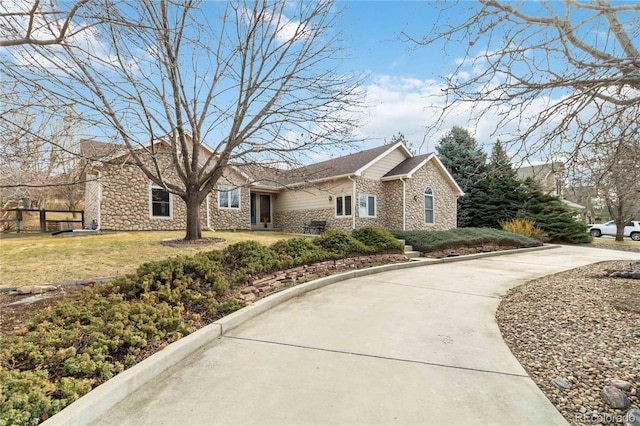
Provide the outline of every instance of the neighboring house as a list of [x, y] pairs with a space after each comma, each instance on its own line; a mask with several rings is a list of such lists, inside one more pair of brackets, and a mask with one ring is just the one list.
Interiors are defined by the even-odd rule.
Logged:
[[530, 177], [537, 181], [541, 185], [542, 189], [561, 198], [562, 202], [579, 213], [577, 217], [582, 220], [588, 221], [587, 207], [572, 200], [565, 196], [565, 170], [563, 162], [553, 162], [537, 165], [522, 166], [517, 171], [518, 178], [523, 180]]
[[[218, 188], [209, 195], [201, 207], [202, 229], [235, 229], [242, 230], [272, 228], [299, 233], [310, 220], [327, 221], [326, 229], [350, 230], [365, 226], [377, 226], [392, 230], [444, 230], [456, 227], [456, 199], [464, 193], [434, 154], [413, 156], [402, 143], [382, 146], [292, 170], [282, 170], [251, 165], [237, 165], [229, 166], [218, 183]], [[169, 230], [186, 229], [185, 206], [181, 199], [156, 186], [134, 165], [126, 162], [127, 152], [116, 153], [112, 152], [101, 161], [93, 161], [89, 176], [95, 177], [87, 183], [85, 213], [87, 224], [95, 220], [102, 230]], [[87, 151], [92, 141], [85, 141]], [[173, 179], [169, 171], [165, 179]]]
[[524, 180], [529, 177], [530, 177], [537, 181], [542, 186], [543, 190], [558, 196], [562, 197], [565, 177], [565, 172], [563, 163], [559, 162], [544, 163], [546, 164], [522, 166], [516, 170], [519, 179]]

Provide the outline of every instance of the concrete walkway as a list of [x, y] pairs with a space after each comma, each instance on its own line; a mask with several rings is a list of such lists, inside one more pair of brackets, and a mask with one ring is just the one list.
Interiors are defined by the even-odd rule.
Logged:
[[639, 254], [572, 247], [555, 249], [413, 268], [352, 279], [317, 290], [283, 304], [245, 323], [164, 373], [103, 415], [97, 424], [124, 425], [264, 424], [293, 425], [454, 424], [515, 425], [567, 424], [512, 356], [502, 339], [494, 317], [500, 298], [509, 288], [538, 277], [607, 259], [640, 259]]

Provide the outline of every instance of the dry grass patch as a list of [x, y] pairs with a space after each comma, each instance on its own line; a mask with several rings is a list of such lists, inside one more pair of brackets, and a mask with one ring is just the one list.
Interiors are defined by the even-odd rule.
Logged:
[[[62, 282], [121, 275], [134, 272], [139, 265], [146, 262], [181, 255], [192, 255], [198, 252], [220, 249], [227, 245], [198, 248], [172, 248], [161, 244], [162, 239], [179, 238], [184, 236], [184, 231], [170, 232], [125, 232], [73, 237], [63, 235], [53, 236], [49, 234], [26, 234], [22, 236], [1, 237], [0, 242], [0, 288]], [[227, 244], [233, 244], [241, 241], [254, 240], [267, 245], [279, 240], [294, 237], [290, 234], [271, 232], [203, 232], [203, 237], [214, 237], [227, 239]]]

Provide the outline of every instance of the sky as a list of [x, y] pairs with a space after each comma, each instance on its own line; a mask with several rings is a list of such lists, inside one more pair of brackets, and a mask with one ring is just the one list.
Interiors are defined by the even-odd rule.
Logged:
[[[349, 56], [341, 64], [341, 71], [365, 75], [361, 86], [368, 108], [364, 110], [361, 125], [355, 130], [356, 136], [364, 141], [352, 149], [359, 149], [377, 146], [399, 133], [403, 134], [415, 150], [420, 153], [433, 152], [441, 136], [454, 126], [465, 127], [488, 153], [496, 139], [509, 135], [520, 134], [514, 124], [500, 127], [497, 114], [485, 114], [479, 122], [473, 123], [468, 105], [454, 105], [452, 114], [438, 122], [439, 115], [448, 101], [443, 98], [444, 76], [451, 75], [464, 58], [467, 46], [439, 40], [427, 46], [418, 46], [407, 39], [407, 35], [416, 39], [432, 33], [435, 22], [464, 21], [472, 14], [470, 9], [478, 7], [478, 2], [462, 0], [444, 12], [427, 1], [354, 1], [338, 0], [335, 7], [341, 10], [336, 25]], [[86, 49], [109, 65], [113, 56], [97, 42], [95, 48]], [[541, 98], [528, 113], [535, 117], [536, 109], [541, 110], [546, 100]], [[204, 7], [213, 10], [226, 3], [204, 1]], [[487, 48], [480, 42], [472, 48], [472, 56]], [[3, 0], [5, 5], [13, 3], [18, 7], [25, 7], [21, 0]], [[476, 71], [465, 63], [459, 76]], [[541, 3], [525, 3], [526, 8], [534, 8]], [[499, 33], [493, 43], [499, 48]], [[144, 58], [153, 52], [141, 50]], [[579, 36], [589, 38], [588, 33]], [[91, 30], [87, 36], [91, 41]], [[433, 129], [435, 122], [440, 125]], [[640, 37], [636, 30], [635, 37]]]
[[462, 57], [462, 49], [450, 43], [446, 52], [442, 43], [428, 46], [417, 46], [403, 37], [403, 32], [418, 40], [431, 29], [436, 20], [436, 11], [428, 2], [408, 1], [341, 1], [338, 6], [343, 7], [340, 23], [345, 45], [350, 49], [352, 57], [345, 66], [353, 71], [361, 71], [367, 74], [365, 81], [366, 101], [371, 106], [366, 113], [366, 120], [360, 130], [363, 136], [370, 140], [366, 145], [378, 145], [399, 132], [405, 135], [409, 142], [422, 152], [432, 152], [440, 136], [455, 125], [466, 128], [477, 137], [479, 144], [490, 146], [495, 140], [487, 126], [483, 129], [468, 128], [469, 123], [461, 116], [443, 123], [439, 132], [427, 135], [427, 127], [434, 123], [439, 110], [429, 105], [443, 101], [439, 97], [443, 76], [452, 71], [456, 60]]

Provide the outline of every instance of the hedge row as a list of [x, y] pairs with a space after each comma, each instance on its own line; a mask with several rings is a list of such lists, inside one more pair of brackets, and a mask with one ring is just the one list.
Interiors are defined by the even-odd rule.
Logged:
[[328, 231], [316, 239], [296, 238], [279, 241], [268, 248], [250, 240], [232, 245], [221, 251], [210, 251], [190, 257], [177, 257], [141, 265], [136, 273], [98, 286], [86, 288], [79, 292], [75, 300], [58, 302], [54, 307], [40, 312], [14, 337], [0, 340], [0, 426], [16, 424], [35, 425], [51, 416], [95, 387], [160, 349], [199, 328], [242, 307], [244, 303], [237, 290], [261, 274], [318, 261], [342, 258], [351, 254], [370, 254], [388, 251], [400, 251], [403, 246], [389, 233], [379, 228], [364, 228], [349, 234], [339, 231]]
[[528, 247], [538, 246], [542, 244], [538, 240], [520, 235], [500, 230], [489, 228], [458, 228], [445, 231], [398, 231], [393, 233], [395, 237], [403, 239], [415, 249], [421, 252], [427, 252], [443, 250], [461, 247], [472, 247], [484, 244], [495, 244], [503, 246]]

